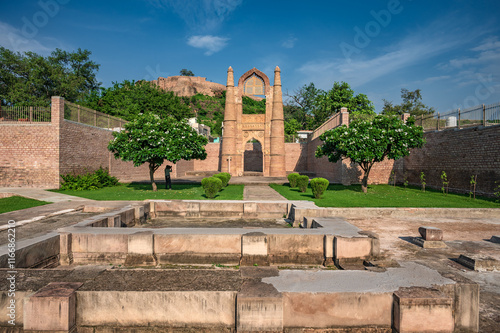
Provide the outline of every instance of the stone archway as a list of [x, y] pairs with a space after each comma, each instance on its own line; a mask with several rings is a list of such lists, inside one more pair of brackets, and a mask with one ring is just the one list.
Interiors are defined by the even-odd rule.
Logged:
[[254, 173], [259, 172], [263, 172], [263, 148], [261, 142], [254, 138], [252, 138], [246, 142], [243, 148], [244, 149], [243, 160], [243, 168], [244, 174], [248, 172]]
[[[248, 71], [239, 78], [237, 87], [234, 86], [234, 76], [233, 69], [229, 66], [227, 78], [226, 101], [223, 128], [221, 163], [221, 171], [230, 173], [234, 176], [242, 176], [245, 171], [245, 145], [249, 139], [254, 138], [260, 143], [262, 154], [262, 176], [282, 177], [286, 176], [285, 161], [284, 124], [280, 69], [276, 67], [274, 74], [274, 86], [270, 85], [269, 78], [262, 72], [255, 68]], [[266, 114], [243, 114], [242, 107], [242, 95], [264, 95], [266, 99]]]

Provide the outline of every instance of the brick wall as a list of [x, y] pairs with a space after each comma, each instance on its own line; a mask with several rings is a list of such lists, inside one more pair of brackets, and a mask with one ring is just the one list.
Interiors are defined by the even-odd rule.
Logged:
[[58, 162], [58, 151], [59, 139], [55, 127], [51, 123], [46, 124], [0, 124], [0, 187], [33, 187], [52, 188], [57, 187], [59, 183]]
[[[125, 162], [119, 159], [115, 159], [114, 156], [107, 148], [108, 142], [113, 139], [112, 131], [96, 127], [64, 120], [61, 127], [60, 168], [60, 174], [79, 174], [89, 171], [93, 171], [101, 167], [109, 169], [111, 175], [118, 177], [120, 181], [124, 182], [137, 181], [147, 181], [150, 179], [149, 174], [149, 168], [148, 164], [144, 164], [138, 167], [134, 167], [132, 162]], [[160, 180], [164, 179], [164, 169], [168, 163], [173, 166], [172, 179], [176, 174], [176, 169], [174, 164], [165, 162], [155, 173], [155, 180]]]
[[440, 176], [442, 171], [447, 172], [450, 189], [469, 192], [469, 183], [471, 175], [477, 175], [477, 191], [492, 194], [495, 186], [495, 181], [500, 181], [500, 126], [492, 126], [490, 127], [477, 127], [457, 130], [453, 129], [436, 132], [431, 132], [424, 134], [427, 142], [422, 149], [414, 149], [404, 161], [404, 168], [409, 178], [409, 183], [420, 184], [419, 176], [421, 171], [425, 172], [427, 185], [442, 188]]
[[292, 143], [285, 143], [285, 165], [287, 173], [296, 172], [307, 172], [307, 150], [308, 144]]

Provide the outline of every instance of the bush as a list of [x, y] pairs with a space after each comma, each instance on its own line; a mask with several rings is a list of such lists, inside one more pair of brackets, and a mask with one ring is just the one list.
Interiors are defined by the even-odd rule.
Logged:
[[228, 184], [231, 178], [231, 174], [226, 172], [222, 172], [219, 174], [225, 175], [227, 178], [227, 182]]
[[118, 180], [116, 177], [110, 176], [108, 170], [101, 167], [92, 173], [88, 172], [82, 175], [73, 175], [69, 174], [65, 175], [60, 175], [63, 180], [61, 184], [61, 190], [95, 190], [100, 188], [114, 186], [118, 184]]
[[213, 177], [219, 178], [222, 182], [222, 186], [225, 187], [227, 186], [229, 181], [231, 177], [229, 173], [217, 173], [219, 174], [215, 174]]
[[215, 196], [222, 188], [222, 180], [216, 177], [208, 177], [202, 179], [201, 184], [204, 190], [207, 197], [213, 199], [211, 198], [215, 198]]
[[329, 186], [329, 182], [327, 179], [323, 178], [313, 178], [310, 183], [314, 197], [318, 199], [322, 196], [328, 187]]
[[299, 188], [300, 192], [306, 192], [308, 185], [309, 181], [309, 177], [305, 175], [301, 175], [297, 177], [297, 187]]
[[297, 181], [300, 176], [298, 173], [291, 173], [287, 176], [289, 183], [290, 187], [293, 188], [297, 187]]

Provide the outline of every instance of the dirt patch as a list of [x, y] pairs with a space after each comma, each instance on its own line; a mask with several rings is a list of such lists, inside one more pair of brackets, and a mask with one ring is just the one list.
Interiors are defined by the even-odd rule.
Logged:
[[[443, 231], [445, 242], [450, 242], [452, 248], [458, 253], [466, 253], [469, 251], [476, 253], [495, 251], [497, 247], [486, 241], [493, 235], [500, 235], [500, 219], [469, 219], [465, 218], [457, 219], [429, 218], [385, 218], [377, 217], [373, 218], [351, 218], [346, 220], [363, 230], [373, 231], [380, 236], [381, 250], [382, 256], [389, 256], [393, 259], [407, 259], [419, 257], [419, 253], [429, 253], [429, 252], [415, 245], [411, 242], [411, 238], [420, 236], [418, 229], [421, 226], [427, 226], [439, 228]], [[434, 248], [431, 253], [436, 254], [450, 255], [455, 253], [449, 249], [442, 251]], [[497, 256], [500, 260], [500, 251]], [[458, 245], [454, 246], [456, 241]]]
[[207, 291], [236, 291], [241, 287], [242, 279], [238, 270], [173, 270], [141, 269], [137, 270], [119, 269], [117, 270], [108, 270], [100, 274], [93, 280], [85, 284], [79, 290], [89, 291], [98, 290], [107, 291], [105, 290], [122, 291], [128, 290], [141, 291], [196, 291], [200, 290]]
[[291, 227], [283, 218], [279, 219], [232, 219], [210, 218], [188, 218], [164, 217], [148, 220], [145, 224], [137, 225], [134, 227], [143, 228], [289, 228]]

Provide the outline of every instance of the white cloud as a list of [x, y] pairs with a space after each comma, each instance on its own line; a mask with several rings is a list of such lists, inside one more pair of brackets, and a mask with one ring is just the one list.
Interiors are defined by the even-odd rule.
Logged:
[[235, 10], [238, 6], [242, 4], [243, 0], [149, 0], [150, 3], [161, 8], [170, 8], [185, 21], [189, 28], [196, 30], [200, 30], [211, 31], [217, 29], [231, 12]]
[[12, 51], [17, 52], [22, 52], [31, 51], [37, 53], [44, 54], [49, 54], [53, 49], [45, 45], [34, 39], [26, 38], [23, 34], [21, 30], [14, 27], [4, 22], [0, 22], [0, 45]]
[[[314, 81], [319, 88], [330, 89], [333, 81], [347, 81], [352, 87], [361, 86], [391, 73], [395, 73], [415, 64], [424, 62], [433, 57], [465, 45], [482, 34], [481, 29], [471, 29], [466, 33], [456, 33], [442, 34], [441, 23], [429, 25], [425, 30], [417, 31], [398, 42], [388, 47], [384, 52], [372, 57], [366, 57], [367, 50], [362, 50], [359, 56], [348, 59], [342, 58], [312, 60], [299, 67], [298, 71], [305, 76], [304, 83]], [[444, 78], [436, 76], [435, 80]]]
[[294, 47], [296, 42], [298, 39], [292, 36], [289, 37], [289, 38], [285, 40], [282, 44], [282, 47], [291, 49], [292, 48]]
[[219, 36], [206, 35], [202, 36], [201, 34], [197, 36], [192, 36], [188, 39], [187, 43], [191, 46], [197, 48], [206, 49], [205, 55], [209, 56], [223, 49], [227, 44], [228, 38], [218, 37]]

